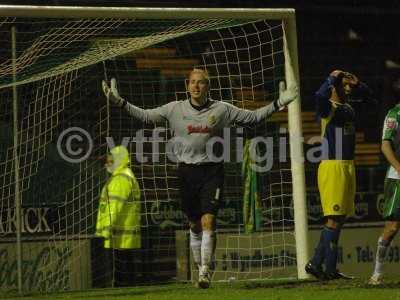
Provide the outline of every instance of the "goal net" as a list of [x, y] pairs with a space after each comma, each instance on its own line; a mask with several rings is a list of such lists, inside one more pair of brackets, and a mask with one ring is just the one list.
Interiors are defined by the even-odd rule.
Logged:
[[[121, 95], [131, 103], [145, 109], [153, 108], [174, 100], [186, 100], [185, 78], [194, 67], [207, 68], [211, 78], [210, 98], [227, 102], [238, 107], [253, 110], [277, 99], [279, 81], [286, 79], [288, 85], [296, 83], [296, 60], [295, 45], [287, 43], [285, 32], [290, 32], [284, 17], [293, 16], [291, 11], [254, 14], [248, 13], [246, 18], [237, 12], [226, 18], [215, 12], [208, 17], [205, 9], [197, 20], [177, 9], [171, 12], [175, 17], [155, 18], [152, 12], [134, 11], [131, 16], [115, 17], [110, 8], [110, 15], [87, 17], [56, 18], [30, 10], [22, 17], [10, 11], [0, 19], [0, 170], [1, 194], [0, 216], [0, 288], [15, 288], [22, 284], [22, 290], [52, 291], [156, 283], [175, 280], [193, 280], [197, 277], [188, 249], [187, 219], [180, 209], [177, 176], [177, 165], [169, 151], [170, 132], [167, 126], [142, 124], [108, 102], [102, 93], [101, 80], [116, 77]], [[292, 147], [289, 133], [296, 128], [301, 135], [301, 125], [295, 121], [288, 125], [288, 114], [298, 121], [300, 110], [291, 108], [277, 113], [257, 127], [240, 127], [226, 128], [221, 143], [224, 149], [225, 169], [224, 204], [217, 216], [218, 238], [215, 261], [214, 281], [292, 278], [299, 276], [297, 265], [305, 261], [299, 257], [299, 237], [295, 237], [295, 211], [293, 205], [305, 200], [294, 192], [302, 184], [301, 163], [293, 162], [293, 155], [301, 156], [301, 150]], [[141, 188], [141, 247], [130, 251], [104, 249], [103, 240], [95, 236], [100, 192], [107, 180], [104, 160], [111, 147], [121, 144], [129, 149], [132, 170]], [[256, 153], [257, 163], [251, 153]], [[304, 219], [298, 222], [304, 227]]]

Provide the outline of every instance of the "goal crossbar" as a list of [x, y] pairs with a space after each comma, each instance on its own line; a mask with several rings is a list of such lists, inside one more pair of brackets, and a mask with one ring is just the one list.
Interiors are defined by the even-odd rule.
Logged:
[[275, 9], [269, 8], [257, 8], [253, 9], [239, 8], [176, 8], [172, 7], [164, 8], [138, 7], [94, 7], [72, 6], [44, 6], [22, 5], [0, 5], [0, 16], [9, 17], [18, 17], [57, 18], [87, 18], [119, 18], [134, 19], [138, 18], [143, 19], [190, 19], [194, 18], [199, 19], [211, 18], [216, 19], [259, 19], [266, 18], [274, 20], [293, 18], [296, 10], [288, 8], [279, 8]]

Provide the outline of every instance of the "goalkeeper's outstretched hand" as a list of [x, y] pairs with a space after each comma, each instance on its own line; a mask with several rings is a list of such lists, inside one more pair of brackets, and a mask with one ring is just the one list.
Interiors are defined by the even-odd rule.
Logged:
[[287, 89], [285, 83], [286, 82], [282, 81], [279, 84], [279, 97], [277, 101], [277, 103], [279, 110], [283, 109], [285, 107], [290, 103], [295, 100], [298, 96], [298, 89], [296, 85], [289, 86]]
[[108, 99], [119, 107], [121, 107], [125, 105], [126, 104], [126, 100], [121, 97], [118, 92], [118, 90], [116, 84], [116, 79], [114, 78], [112, 78], [110, 83], [110, 87], [108, 84], [105, 80], [102, 81], [102, 85], [103, 91], [105, 95], [107, 98]]

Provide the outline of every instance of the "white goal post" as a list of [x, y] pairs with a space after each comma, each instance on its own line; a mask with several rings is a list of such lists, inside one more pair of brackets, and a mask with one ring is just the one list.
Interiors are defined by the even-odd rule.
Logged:
[[[171, 96], [168, 91], [168, 84], [178, 85], [169, 76], [182, 80], [185, 69], [173, 70], [169, 64], [182, 62], [211, 68], [212, 91], [217, 99], [230, 102], [240, 107], [253, 109], [277, 96], [276, 84], [284, 78], [288, 86], [295, 85], [300, 89], [298, 62], [296, 19], [295, 9], [239, 8], [157, 8], [135, 7], [24, 6], [10, 5], [0, 5], [0, 34], [14, 32], [12, 45], [18, 47], [18, 25], [15, 33], [15, 24], [28, 24], [29, 20], [73, 20], [77, 24], [46, 31], [32, 41], [32, 45], [23, 45], [24, 51], [10, 55], [0, 53], [0, 101], [11, 102], [14, 97], [14, 106], [6, 106], [10, 111], [0, 113], [0, 126], [11, 119], [17, 134], [9, 148], [13, 151], [14, 157], [5, 152], [3, 159], [0, 152], [0, 169], [4, 174], [0, 179], [5, 183], [0, 189], [2, 205], [0, 213], [5, 218], [11, 209], [17, 211], [15, 227], [20, 229], [15, 234], [18, 252], [18, 288], [22, 292], [22, 267], [21, 232], [23, 228], [20, 214], [21, 206], [25, 206], [24, 192], [32, 188], [45, 158], [51, 155], [49, 148], [57, 139], [57, 134], [67, 127], [59, 128], [63, 120], [70, 126], [79, 126], [76, 109], [80, 106], [79, 99], [98, 97], [100, 102], [101, 94], [92, 95], [90, 85], [99, 84], [101, 77], [117, 76], [121, 81], [123, 95], [140, 97], [135, 90], [139, 86], [141, 90], [140, 101], [133, 104], [147, 108], [152, 108]], [[71, 184], [62, 192], [65, 202], [71, 201], [72, 213], [66, 204], [61, 218], [68, 229], [50, 233], [48, 243], [57, 249], [56, 241], [73, 239], [74, 254], [88, 246], [80, 242], [83, 236], [90, 235], [98, 196], [95, 191], [104, 181], [98, 167], [94, 167], [94, 158], [105, 154], [107, 147], [104, 138], [114, 131], [126, 131], [118, 137], [133, 136], [133, 131], [128, 132], [123, 124], [138, 125], [126, 120], [128, 116], [115, 111], [104, 102], [104, 106], [81, 109], [93, 110], [92, 117], [88, 112], [88, 119], [94, 121], [95, 132], [93, 156], [71, 169]], [[294, 228], [285, 230], [294, 230], [297, 278], [302, 279], [309, 278], [304, 269], [309, 257], [307, 213], [301, 111], [301, 97], [289, 105], [286, 120], [289, 138], [290, 174], [291, 192], [265, 198], [265, 214], [274, 214], [274, 199], [282, 198], [282, 211], [287, 209], [286, 198], [290, 196]], [[176, 187], [171, 185], [169, 170], [174, 168], [165, 161], [160, 164], [136, 165], [145, 205], [154, 205], [156, 210], [145, 215], [144, 219], [158, 218], [163, 204], [172, 200]], [[148, 24], [162, 20], [166, 23], [176, 19], [178, 24], [168, 27], [160, 33], [144, 27], [138, 34], [132, 31], [133, 23], [142, 20]], [[182, 41], [186, 36], [209, 31], [214, 31], [210, 36], [209, 45], [198, 50], [188, 41]], [[166, 54], [174, 44], [178, 45], [167, 61], [161, 58], [147, 57], [143, 49], [154, 47], [164, 48]], [[87, 48], [77, 53], [68, 47], [75, 42], [87, 42]], [[141, 77], [154, 72], [155, 68], [160, 82], [142, 81]], [[273, 220], [263, 228], [274, 241], [274, 220]], [[143, 73], [132, 71], [131, 62], [133, 56], [136, 66], [146, 63]], [[54, 62], [51, 52], [62, 46], [66, 52], [56, 52], [61, 62]], [[177, 88], [175, 99], [181, 99], [186, 92]], [[264, 30], [268, 31], [271, 40], [262, 41]], [[261, 273], [266, 272], [262, 261], [268, 259], [261, 256], [260, 261]], [[102, 72], [97, 79], [87, 79], [97, 72]], [[15, 238], [4, 231], [0, 238]], [[126, 30], [120, 36], [114, 26]], [[267, 176], [281, 176], [282, 170]], [[133, 73], [135, 77], [135, 83], [128, 82]], [[150, 180], [154, 186], [153, 190], [146, 185]], [[280, 186], [288, 183], [286, 179], [281, 179]], [[238, 232], [242, 232], [242, 224], [237, 224]], [[274, 25], [264, 22], [259, 25], [262, 20], [270, 20]], [[157, 186], [158, 180], [163, 180], [162, 187]], [[79, 211], [84, 202], [85, 213]], [[280, 223], [279, 228], [286, 226], [284, 220]], [[20, 113], [16, 103], [23, 106]], [[81, 25], [91, 22], [99, 22], [92, 25]], [[154, 231], [150, 225], [145, 230]], [[34, 87], [37, 94], [30, 94]], [[234, 26], [242, 26], [236, 32]], [[97, 65], [97, 70], [88, 70]], [[68, 101], [77, 101], [75, 106]], [[83, 91], [88, 91], [88, 95], [82, 95]], [[260, 249], [269, 247], [261, 244]], [[157, 173], [166, 172], [162, 177]], [[268, 193], [275, 189], [270, 187]], [[240, 190], [236, 196], [241, 197]], [[278, 127], [277, 135], [281, 134]], [[151, 171], [152, 177], [147, 176]], [[257, 44], [252, 44], [257, 39]]]

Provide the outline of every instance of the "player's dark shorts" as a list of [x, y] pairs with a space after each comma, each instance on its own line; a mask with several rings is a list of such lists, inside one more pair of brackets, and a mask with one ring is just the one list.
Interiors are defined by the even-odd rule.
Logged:
[[400, 221], [400, 180], [396, 179], [386, 178], [384, 186], [384, 198], [383, 217], [385, 220]]
[[218, 210], [221, 206], [223, 197], [224, 171], [223, 163], [210, 163], [198, 165], [179, 163], [178, 174], [180, 187], [181, 201], [181, 208], [191, 222], [201, 219], [201, 216], [207, 213], [217, 215]]

